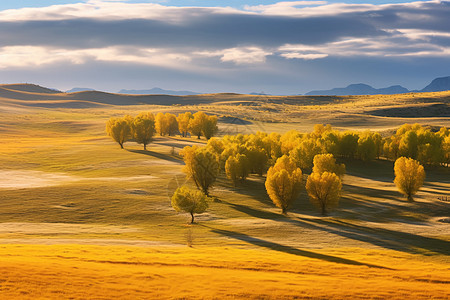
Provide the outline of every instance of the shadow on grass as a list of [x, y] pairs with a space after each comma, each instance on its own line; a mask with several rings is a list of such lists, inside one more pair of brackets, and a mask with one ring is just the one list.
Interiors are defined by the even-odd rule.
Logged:
[[148, 150], [143, 150], [125, 149], [128, 151], [134, 153], [141, 154], [154, 157], [160, 159], [169, 161], [174, 162], [179, 164], [183, 164], [183, 160], [170, 155], [156, 152]]
[[281, 252], [315, 259], [319, 259], [324, 261], [348, 265], [365, 266], [373, 268], [389, 269], [392, 270], [392, 269], [386, 267], [370, 264], [348, 259], [343, 258], [335, 256], [327, 255], [305, 250], [298, 249], [290, 246], [286, 246], [278, 243], [268, 241], [250, 236], [245, 234], [227, 230], [217, 229], [211, 228], [212, 232], [249, 243], [257, 246], [262, 247]]
[[436, 238], [426, 237], [420, 235], [399, 231], [380, 228], [375, 228], [354, 224], [347, 222], [334, 219], [309, 219], [293, 218], [270, 212], [252, 208], [244, 205], [236, 204], [222, 200], [222, 203], [226, 204], [236, 210], [244, 213], [252, 217], [271, 220], [281, 222], [308, 229], [327, 232], [350, 239], [360, 241], [388, 249], [410, 253], [428, 255], [432, 252], [446, 255], [450, 255], [450, 242]]
[[399, 192], [395, 191], [390, 191], [382, 189], [373, 188], [360, 186], [349, 184], [344, 183], [343, 186], [343, 190], [347, 193], [351, 193], [373, 197], [374, 195], [378, 198], [381, 198], [393, 200], [397, 201], [397, 200], [401, 199], [402, 195]]
[[[374, 228], [350, 223], [345, 221], [332, 219], [332, 221], [324, 219], [317, 219], [315, 220], [299, 221], [303, 226], [328, 232], [348, 238], [365, 242], [378, 246], [389, 249], [401, 251], [409, 253], [429, 255], [432, 252], [446, 255], [450, 255], [450, 242], [435, 238], [427, 237], [410, 233], [404, 232], [381, 228]], [[318, 226], [310, 223], [313, 223], [326, 226], [327, 227]]]
[[272, 212], [255, 209], [245, 205], [242, 205], [228, 202], [224, 200], [221, 200], [221, 202], [228, 205], [232, 208], [236, 210], [246, 214], [253, 217], [258, 218], [272, 220], [285, 219], [287, 219], [282, 221], [291, 221], [281, 214], [277, 214]]

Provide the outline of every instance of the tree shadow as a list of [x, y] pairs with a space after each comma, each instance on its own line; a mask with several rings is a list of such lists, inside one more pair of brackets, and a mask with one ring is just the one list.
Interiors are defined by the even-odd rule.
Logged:
[[344, 183], [343, 186], [343, 191], [347, 193], [349, 192], [352, 193], [362, 195], [371, 196], [371, 197], [375, 196], [379, 198], [381, 198], [393, 200], [398, 200], [401, 196], [400, 192], [394, 191], [389, 191], [387, 190], [368, 187], [358, 186]]
[[[392, 183], [394, 178], [393, 163], [392, 161], [384, 160], [378, 160], [366, 162], [364, 161], [353, 159], [340, 159], [344, 163], [346, 167], [346, 174], [354, 176], [388, 183]], [[367, 171], [370, 170], [370, 172]]]
[[179, 164], [183, 164], [183, 160], [179, 158], [166, 154], [156, 152], [149, 150], [141, 150], [129, 149], [125, 149], [128, 151], [134, 153], [141, 154], [154, 157], [160, 159], [172, 162]]
[[[255, 209], [248, 206], [237, 204], [231, 203], [227, 201], [223, 200], [221, 200], [221, 202], [228, 205], [232, 208], [238, 211], [246, 214], [253, 217], [262, 219], [277, 220], [281, 218], [286, 219], [286, 217], [281, 214], [277, 214], [272, 212]], [[284, 221], [288, 221], [288, 218], [287, 220]]]
[[246, 242], [257, 246], [262, 247], [281, 252], [310, 258], [322, 260], [324, 261], [348, 265], [365, 266], [372, 268], [388, 269], [392, 270], [391, 268], [370, 264], [348, 259], [343, 258], [335, 256], [327, 255], [305, 250], [303, 250], [273, 242], [254, 237], [238, 232], [220, 229], [215, 229], [210, 227], [212, 232], [225, 236]]
[[[373, 228], [361, 225], [353, 224], [345, 221], [333, 219], [332, 221], [324, 219], [317, 219], [315, 220], [302, 220], [300, 223], [306, 224], [310, 227], [318, 229], [352, 239], [362, 241], [385, 248], [416, 254], [428, 254], [429, 251], [446, 255], [450, 255], [450, 242], [435, 238], [404, 232], [381, 228]], [[326, 227], [316, 226], [310, 223], [313, 223], [328, 226]]]
[[330, 221], [326, 219], [310, 219], [294, 218], [271, 212], [256, 209], [243, 205], [231, 203], [223, 200], [221, 202], [227, 204], [236, 210], [256, 218], [265, 219], [281, 222], [309, 229], [322, 231], [338, 235], [350, 239], [365, 242], [377, 246], [388, 249], [417, 254], [424, 254], [428, 255], [430, 251], [441, 254], [450, 255], [450, 242], [438, 239], [405, 232], [398, 231], [380, 228], [371, 228], [366, 226], [358, 225], [343, 221], [334, 219]]

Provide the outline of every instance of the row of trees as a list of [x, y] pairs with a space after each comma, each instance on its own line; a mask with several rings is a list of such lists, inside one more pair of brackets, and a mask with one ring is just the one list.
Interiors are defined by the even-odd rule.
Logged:
[[[326, 214], [327, 210], [337, 205], [339, 199], [342, 186], [341, 179], [345, 172], [345, 166], [342, 164], [336, 164], [336, 161], [332, 154], [319, 154], [314, 157], [314, 162], [313, 173], [309, 176], [306, 184], [306, 188], [311, 201], [315, 205], [321, 209], [322, 214]], [[298, 196], [302, 188], [303, 174], [301, 169], [294, 158], [287, 155], [283, 155], [276, 160], [275, 164], [268, 169], [265, 184], [266, 189], [269, 196], [275, 205], [281, 209], [284, 215]], [[212, 151], [210, 147], [187, 146], [180, 153], [184, 160], [185, 164], [184, 171], [193, 181], [198, 189], [202, 191], [204, 195], [208, 196], [209, 189], [215, 182], [218, 176], [224, 169], [220, 167], [221, 156], [216, 152]], [[252, 159], [250, 159], [244, 154], [235, 154], [231, 153], [225, 163], [225, 172], [227, 176], [234, 184], [245, 179], [252, 171]]]
[[[345, 173], [345, 165], [336, 163], [335, 156], [368, 160], [375, 159], [383, 154], [383, 145], [391, 140], [391, 137], [383, 140], [380, 134], [368, 131], [360, 133], [346, 131], [341, 133], [332, 129], [330, 125], [316, 125], [311, 133], [303, 134], [296, 131], [290, 131], [282, 135], [274, 133], [269, 134], [260, 132], [248, 135], [225, 136], [221, 139], [214, 138], [209, 140], [206, 147], [185, 147], [180, 153], [183, 157], [186, 165], [184, 170], [202, 192], [207, 196], [209, 187], [213, 185], [218, 175], [223, 171], [235, 186], [244, 181], [251, 174], [262, 175], [267, 172], [265, 186], [268, 194], [272, 201], [285, 213], [299, 193], [302, 187], [305, 186], [311, 202], [319, 208], [324, 215], [332, 208], [338, 204], [342, 187], [342, 178]], [[403, 193], [412, 201], [412, 196], [423, 183], [425, 173], [419, 161], [405, 157], [399, 157], [396, 162], [395, 172], [396, 176], [395, 183], [399, 189]], [[444, 153], [444, 158], [448, 153], [445, 140], [448, 136], [448, 132], [445, 128], [436, 133], [431, 133], [436, 136], [443, 135], [441, 149]], [[311, 171], [304, 186], [302, 183], [303, 176], [302, 169]], [[414, 125], [404, 125], [397, 131], [396, 136], [402, 136], [407, 126], [418, 126]], [[428, 129], [421, 128], [425, 132], [432, 132]]]
[[178, 133], [185, 138], [189, 133], [199, 139], [202, 135], [208, 140], [218, 132], [217, 122], [218, 118], [214, 115], [210, 116], [201, 111], [193, 114], [191, 112], [181, 113], [177, 116], [170, 113], [159, 113], [155, 116], [150, 112], [143, 112], [134, 118], [128, 115], [121, 118], [110, 118], [106, 124], [106, 133], [123, 148], [124, 143], [132, 139], [138, 143], [143, 145], [145, 151], [147, 145], [151, 142], [155, 133], [163, 136], [167, 135], [172, 136]]

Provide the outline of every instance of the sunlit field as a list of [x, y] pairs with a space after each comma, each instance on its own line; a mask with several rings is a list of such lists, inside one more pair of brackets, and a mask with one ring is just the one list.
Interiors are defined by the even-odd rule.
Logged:
[[415, 202], [410, 202], [394, 187], [393, 161], [381, 159], [370, 162], [341, 159], [347, 165], [339, 207], [325, 217], [310, 203], [304, 188], [287, 214], [283, 216], [265, 192], [264, 176], [251, 175], [246, 182], [235, 187], [222, 173], [210, 191], [213, 198], [207, 211], [196, 216], [195, 224], [189, 224], [190, 215], [176, 212], [171, 206], [170, 197], [177, 188], [186, 182], [180, 150], [187, 145], [206, 145], [206, 139], [158, 136], [144, 149], [132, 140], [123, 149], [105, 134], [105, 123], [111, 117], [134, 116], [143, 111], [176, 113], [201, 111], [219, 115], [219, 136], [260, 131], [284, 133], [289, 130], [310, 131], [316, 123], [331, 124], [335, 129], [376, 130], [385, 136], [405, 123], [450, 127], [449, 105], [450, 92], [395, 95], [336, 97], [282, 97], [223, 94], [178, 97], [179, 105], [163, 105], [166, 98], [142, 98], [143, 104], [118, 105], [105, 102], [110, 97], [127, 102], [129, 98], [88, 93], [50, 94], [24, 86], [12, 89], [2, 85], [0, 95], [0, 299], [198, 299], [202, 298], [299, 299], [448, 299], [450, 292], [450, 201], [450, 169], [442, 166], [426, 168], [425, 184], [415, 196]]

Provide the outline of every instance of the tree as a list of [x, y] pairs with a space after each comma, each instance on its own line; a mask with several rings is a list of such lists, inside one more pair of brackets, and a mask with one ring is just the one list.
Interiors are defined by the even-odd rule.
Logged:
[[208, 207], [208, 197], [200, 191], [191, 189], [185, 186], [181, 186], [174, 193], [171, 199], [171, 204], [174, 209], [178, 212], [184, 211], [185, 212], [190, 213], [191, 217], [191, 224], [194, 223], [194, 213], [198, 214], [204, 212]]
[[186, 137], [189, 130], [189, 122], [193, 117], [191, 112], [185, 112], [183, 115], [183, 113], [178, 115], [177, 118], [178, 125], [178, 129], [180, 133], [183, 137]]
[[342, 188], [341, 180], [335, 173], [327, 172], [326, 171], [322, 173], [318, 173], [314, 172], [308, 177], [306, 185], [306, 189], [312, 203], [320, 209], [323, 216], [326, 215], [328, 210], [338, 205], [339, 200], [340, 196], [340, 192]]
[[178, 130], [178, 124], [177, 119], [175, 115], [170, 113], [166, 113], [164, 116], [165, 118], [167, 129], [166, 127], [166, 132], [167, 132], [169, 136], [175, 135]]
[[353, 159], [354, 158], [358, 148], [358, 141], [359, 137], [358, 133], [350, 131], [345, 131], [340, 137], [338, 152], [342, 157], [352, 158]]
[[286, 214], [287, 210], [298, 195], [301, 189], [302, 177], [302, 173], [301, 169], [297, 167], [296, 162], [285, 155], [276, 161], [275, 165], [268, 170], [265, 185], [268, 195], [276, 206], [282, 209], [282, 214]]
[[196, 146], [186, 146], [180, 153], [185, 163], [184, 171], [188, 177], [191, 177], [198, 188], [203, 191], [204, 194], [208, 196], [208, 191], [209, 187], [213, 185], [218, 175], [219, 170], [219, 166], [215, 155], [205, 148], [200, 148]]
[[225, 164], [225, 171], [228, 178], [233, 182], [234, 186], [236, 186], [238, 180], [243, 181], [244, 181], [249, 174], [250, 168], [249, 160], [248, 159], [246, 155], [242, 154], [237, 154], [236, 156], [232, 156], [228, 158]]
[[205, 137], [208, 140], [217, 133], [218, 129], [217, 123], [218, 119], [217, 116], [206, 116], [203, 120], [202, 129], [202, 133]]
[[373, 160], [380, 155], [381, 140], [381, 136], [379, 133], [375, 133], [368, 131], [364, 131], [360, 136], [358, 140], [358, 145], [357, 152], [360, 159], [364, 161], [369, 161]]
[[297, 147], [291, 151], [290, 155], [296, 162], [299, 167], [303, 170], [311, 170], [313, 164], [313, 160], [316, 155], [320, 153], [321, 149], [313, 138], [303, 138]]
[[195, 113], [194, 112], [192, 120], [190, 118], [188, 129], [189, 127], [189, 131], [193, 136], [197, 136], [199, 140], [202, 133], [204, 121], [206, 119], [207, 115], [204, 113], [200, 111]]
[[152, 141], [155, 131], [155, 119], [152, 113], [148, 112], [149, 113], [141, 113], [135, 118], [131, 124], [133, 135], [136, 142], [143, 145], [145, 151], [147, 145]]
[[408, 201], [413, 202], [413, 196], [419, 189], [423, 184], [425, 177], [425, 172], [423, 166], [417, 161], [413, 159], [404, 157], [400, 157], [395, 161], [394, 168], [395, 177], [394, 182], [401, 193], [407, 196]]
[[245, 149], [245, 154], [247, 157], [249, 161], [250, 168], [250, 172], [255, 173], [262, 177], [263, 173], [267, 171], [267, 168], [268, 158], [265, 150], [256, 146], [250, 146]]
[[443, 163], [448, 166], [449, 166], [450, 162], [450, 135], [449, 135], [445, 137], [442, 143], [443, 159]]
[[332, 154], [319, 154], [314, 157], [314, 160], [313, 173], [317, 173], [320, 174], [326, 172], [334, 173], [337, 175], [341, 178], [345, 173], [345, 165], [343, 164], [336, 164], [336, 161]]
[[399, 144], [399, 151], [401, 156], [404, 156], [409, 157], [415, 159], [417, 158], [418, 148], [419, 142], [418, 144], [418, 139], [417, 132], [412, 130], [410, 130], [403, 134]]
[[157, 133], [161, 136], [163, 136], [167, 134], [168, 130], [168, 124], [166, 116], [165, 117], [164, 113], [161, 112], [157, 114], [155, 120], [155, 126]]
[[130, 124], [130, 119], [133, 119], [129, 116], [126, 116], [122, 118], [111, 118], [107, 121], [106, 126], [106, 131], [109, 136], [120, 145], [121, 149], [123, 149], [123, 144], [131, 138], [132, 134], [131, 135], [132, 132]]

